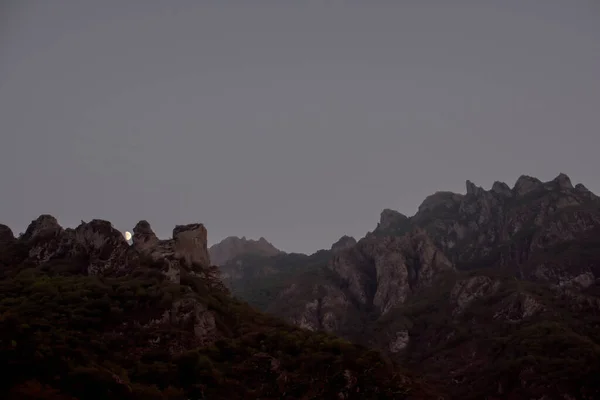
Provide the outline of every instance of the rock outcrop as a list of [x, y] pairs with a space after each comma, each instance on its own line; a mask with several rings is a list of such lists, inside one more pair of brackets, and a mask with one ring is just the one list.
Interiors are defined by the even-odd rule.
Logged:
[[54, 216], [44, 214], [39, 216], [36, 220], [32, 221], [28, 227], [22, 238], [24, 240], [30, 241], [38, 239], [43, 239], [55, 237], [61, 234], [63, 230]]
[[210, 258], [207, 246], [207, 229], [201, 224], [190, 224], [186, 225], [178, 225], [173, 230], [173, 239], [175, 256], [180, 259], [184, 259], [188, 266], [197, 265], [202, 268], [206, 268], [210, 266]]
[[125, 269], [131, 257], [136, 257], [130, 251], [129, 246], [121, 233], [112, 226], [110, 222], [101, 220], [93, 220], [88, 223], [83, 222], [74, 229], [64, 229], [60, 226], [55, 218], [49, 215], [41, 215], [29, 225], [25, 233], [19, 240], [29, 246], [29, 257], [30, 261], [40, 264], [47, 262], [53, 259], [69, 257], [70, 258], [79, 257], [85, 260], [87, 266], [84, 271], [88, 274], [93, 275], [109, 270], [120, 270]]
[[[433, 212], [440, 209], [453, 210], [457, 204], [463, 199], [463, 195], [445, 191], [437, 192], [427, 197], [421, 204], [418, 209], [419, 213]], [[482, 188], [478, 188], [468, 180], [467, 182], [467, 189], [468, 195], [473, 195], [480, 192]]]
[[513, 193], [509, 186], [505, 183], [503, 182], [495, 181], [492, 186], [492, 187], [491, 191], [498, 195], [505, 197], [512, 197]]
[[30, 224], [25, 233], [19, 240], [29, 248], [29, 260], [38, 264], [61, 258], [82, 258], [87, 266], [83, 272], [92, 275], [111, 272], [123, 274], [141, 257], [147, 257], [174, 283], [180, 283], [182, 272], [203, 277], [216, 288], [226, 291], [220, 280], [219, 269], [211, 264], [207, 246], [207, 229], [201, 224], [193, 224], [176, 226], [173, 231], [173, 238], [169, 240], [159, 240], [152, 230], [150, 224], [142, 219], [133, 229], [133, 246], [129, 245], [121, 232], [114, 228], [110, 222], [96, 219], [87, 223], [83, 222], [74, 229], [63, 229], [54, 217], [47, 215], [42, 215]]
[[521, 197], [531, 192], [543, 189], [544, 185], [539, 179], [526, 175], [521, 175], [517, 180], [512, 190], [516, 197]]
[[473, 301], [495, 293], [497, 292], [500, 286], [500, 281], [491, 278], [487, 276], [476, 276], [470, 278], [458, 281], [454, 286], [450, 294], [450, 299], [455, 305], [453, 311], [453, 315], [462, 314], [465, 310]]
[[[467, 180], [467, 194], [463, 196], [449, 193], [439, 193], [433, 196], [434, 200], [426, 200], [415, 216], [410, 218], [411, 223], [425, 229], [435, 243], [460, 270], [493, 264], [519, 264], [525, 262], [539, 247], [540, 242], [545, 241], [542, 246], [547, 246], [550, 242], [555, 243], [566, 242], [598, 225], [600, 199], [579, 186], [573, 187], [569, 178], [565, 174], [561, 174], [554, 179], [545, 183], [533, 177], [521, 176], [511, 190], [506, 184], [499, 182], [494, 183], [491, 190], [487, 191]], [[564, 219], [567, 223], [561, 223]]]
[[380, 213], [380, 220], [372, 234], [368, 234], [367, 236], [400, 235], [410, 230], [411, 226], [409, 218], [395, 210], [385, 209]]
[[332, 252], [337, 252], [353, 247], [357, 242], [355, 238], [345, 235], [344, 235], [330, 247]]
[[0, 248], [15, 241], [15, 238], [12, 231], [8, 226], [0, 224]]
[[234, 259], [239, 256], [244, 255], [272, 256], [283, 253], [262, 237], [258, 240], [250, 240], [245, 237], [239, 238], [240, 237], [231, 236], [210, 247], [209, 252], [212, 262], [216, 265], [223, 266], [229, 261]]
[[143, 252], [147, 250], [152, 248], [158, 244], [159, 240], [153, 231], [150, 225], [147, 221], [143, 220], [138, 222], [135, 226], [133, 230], [133, 238], [132, 236], [133, 244], [136, 249]]
[[173, 283], [181, 283], [182, 272], [189, 274], [200, 276], [213, 288], [227, 292], [221, 280], [218, 267], [212, 265], [207, 246], [207, 229], [201, 224], [178, 225], [173, 230], [172, 239], [166, 240], [159, 240], [147, 221], [141, 220], [134, 228], [133, 243], [132, 247], [141, 254], [150, 258]]
[[574, 188], [569, 177], [565, 174], [564, 173], [560, 173], [555, 179], [550, 182], [552, 185], [559, 189], [565, 189], [569, 190]]

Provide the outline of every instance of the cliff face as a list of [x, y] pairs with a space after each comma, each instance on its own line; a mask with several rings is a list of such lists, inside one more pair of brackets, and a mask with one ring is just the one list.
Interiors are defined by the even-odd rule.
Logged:
[[207, 233], [202, 224], [175, 226], [172, 240], [159, 240], [145, 220], [135, 226], [132, 246], [108, 221], [94, 220], [72, 229], [63, 229], [53, 216], [43, 215], [31, 223], [23, 237], [15, 238], [8, 227], [0, 225], [0, 363], [0, 397], [11, 400], [22, 399], [154, 399], [225, 398], [229, 399], [332, 398], [435, 398], [434, 393], [383, 359], [376, 353], [328, 335], [309, 333], [258, 312], [231, 297], [220, 280], [218, 267], [211, 265], [206, 243]]
[[224, 291], [226, 290], [222, 284], [218, 268], [212, 265], [207, 247], [207, 232], [205, 227], [201, 224], [178, 225], [173, 229], [172, 240], [158, 240], [147, 221], [141, 221], [133, 228], [133, 248], [140, 254], [148, 257], [159, 265], [164, 274], [174, 283], [180, 283], [182, 270], [186, 273], [201, 277], [208, 283], [210, 287]]
[[435, 277], [444, 271], [453, 269], [452, 265], [446, 258], [434, 245], [424, 231], [417, 229], [410, 233], [399, 237], [367, 238], [360, 241], [354, 246], [339, 254], [335, 255], [329, 264], [329, 268], [344, 284], [351, 295], [358, 303], [379, 313], [384, 314], [393, 307], [404, 302], [411, 292], [419, 287], [431, 284]]
[[262, 237], [258, 240], [249, 240], [244, 237], [240, 238], [233, 236], [231, 236], [210, 247], [209, 252], [211, 258], [215, 264], [220, 266], [224, 265], [229, 261], [237, 257], [245, 255], [272, 256], [282, 253], [276, 248], [264, 238]]
[[[267, 310], [309, 330], [325, 330], [380, 348], [442, 385], [457, 398], [483, 398], [487, 396], [551, 396], [558, 392], [562, 396], [579, 396], [593, 384], [575, 372], [579, 368], [561, 354], [552, 360], [543, 358], [553, 351], [550, 341], [555, 340], [582, 351], [588, 351], [587, 362], [600, 362], [600, 332], [582, 322], [600, 315], [600, 252], [600, 199], [580, 184], [573, 186], [566, 175], [562, 174], [547, 183], [528, 176], [520, 176], [513, 188], [496, 181], [489, 192], [468, 181], [466, 194], [438, 192], [425, 199], [414, 216], [408, 217], [388, 209], [384, 210], [377, 228], [355, 244], [335, 253], [325, 268], [314, 274], [298, 279], [280, 292]], [[515, 355], [515, 351], [526, 347], [528, 343], [535, 347], [528, 361]], [[552, 370], [554, 374], [562, 374], [562, 380], [551, 380], [545, 374]], [[594, 350], [576, 339], [580, 334]]]
[[385, 236], [381, 237], [369, 236], [362, 239], [355, 245], [333, 254], [324, 271], [305, 276], [280, 293], [279, 298], [267, 310], [272, 313], [286, 317], [292, 322], [310, 330], [324, 330], [347, 336], [356, 340], [361, 336], [368, 325], [366, 321], [382, 316], [395, 307], [404, 303], [417, 289], [431, 286], [438, 278], [454, 270], [452, 264], [432, 242], [424, 231], [418, 228], [401, 237]]

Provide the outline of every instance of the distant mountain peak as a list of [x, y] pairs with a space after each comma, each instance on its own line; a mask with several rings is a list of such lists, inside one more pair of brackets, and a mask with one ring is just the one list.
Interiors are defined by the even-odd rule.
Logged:
[[395, 210], [387, 208], [380, 213], [380, 219], [378, 227], [381, 229], [385, 229], [399, 221], [403, 221], [409, 218], [407, 216]]
[[555, 184], [560, 188], [567, 189], [573, 189], [573, 186], [570, 179], [566, 174], [562, 173], [561, 173], [551, 182]]
[[537, 178], [531, 176], [525, 175], [521, 175], [517, 180], [512, 190], [517, 196], [522, 196], [533, 191], [543, 188], [543, 183]]
[[509, 197], [513, 195], [512, 191], [508, 185], [506, 183], [498, 181], [495, 181], [492, 186], [492, 187], [491, 191], [499, 195], [503, 195]]
[[[441, 206], [446, 207], [451, 207], [455, 204], [461, 201], [464, 195], [451, 192], [447, 191], [438, 191], [433, 194], [426, 197], [421, 204], [418, 209], [418, 213], [424, 212], [428, 210], [433, 210]], [[473, 194], [479, 190], [477, 189], [483, 189], [477, 187], [469, 181], [467, 181], [468, 190], [472, 191]]]
[[223, 265], [229, 261], [241, 255], [252, 254], [267, 256], [273, 256], [282, 252], [274, 246], [263, 237], [261, 237], [257, 240], [252, 240], [245, 237], [229, 236], [218, 243], [210, 247], [209, 252], [211, 260], [215, 265]]
[[355, 245], [356, 245], [357, 242], [355, 238], [347, 235], [344, 235], [337, 241], [331, 246], [331, 251], [335, 252], [343, 250], [351, 247]]

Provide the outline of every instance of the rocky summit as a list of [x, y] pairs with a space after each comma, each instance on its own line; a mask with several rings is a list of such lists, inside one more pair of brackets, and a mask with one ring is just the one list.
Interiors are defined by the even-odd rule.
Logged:
[[238, 238], [240, 237], [231, 236], [210, 247], [209, 252], [212, 261], [217, 265], [223, 265], [239, 256], [252, 254], [262, 256], [273, 256], [281, 253], [281, 251], [276, 248], [263, 237], [262, 237], [257, 240], [246, 239], [246, 237]]
[[[568, 175], [560, 174], [548, 183], [526, 175], [519, 177], [513, 187], [501, 182], [494, 182], [488, 191], [466, 180], [466, 193], [437, 192], [426, 198], [413, 216], [409, 217], [390, 209], [383, 210], [377, 227], [355, 243], [349, 240], [343, 245], [319, 253], [320, 261], [315, 263], [315, 255], [306, 257], [303, 265], [296, 259], [278, 260], [278, 269], [285, 270], [287, 265], [294, 265], [294, 273], [285, 277], [269, 303], [258, 302], [255, 294], [276, 285], [247, 280], [253, 291], [232, 289], [234, 294], [271, 313], [307, 330], [329, 332], [379, 350], [437, 387], [449, 399], [600, 399], [600, 387], [596, 378], [600, 372], [600, 199], [581, 184], [573, 185]], [[273, 264], [270, 258], [252, 260], [252, 270]]]
[[171, 240], [159, 240], [146, 220], [135, 225], [132, 246], [109, 221], [93, 220], [72, 229], [63, 229], [51, 215], [43, 215], [32, 222], [24, 234], [16, 239], [8, 227], [0, 224], [0, 369], [0, 399], [18, 400], [191, 399], [435, 399], [438, 393], [415, 375], [393, 363], [377, 352], [326, 333], [309, 332], [257, 311], [232, 297], [222, 283], [218, 267], [212, 265], [207, 247], [207, 230], [199, 223], [175, 226]]

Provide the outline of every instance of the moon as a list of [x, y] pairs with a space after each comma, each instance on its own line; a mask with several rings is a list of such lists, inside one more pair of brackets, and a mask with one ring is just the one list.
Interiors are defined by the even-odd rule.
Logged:
[[131, 240], [132, 236], [130, 232], [128, 231], [127, 230], [124, 234], [125, 238], [127, 241]]

